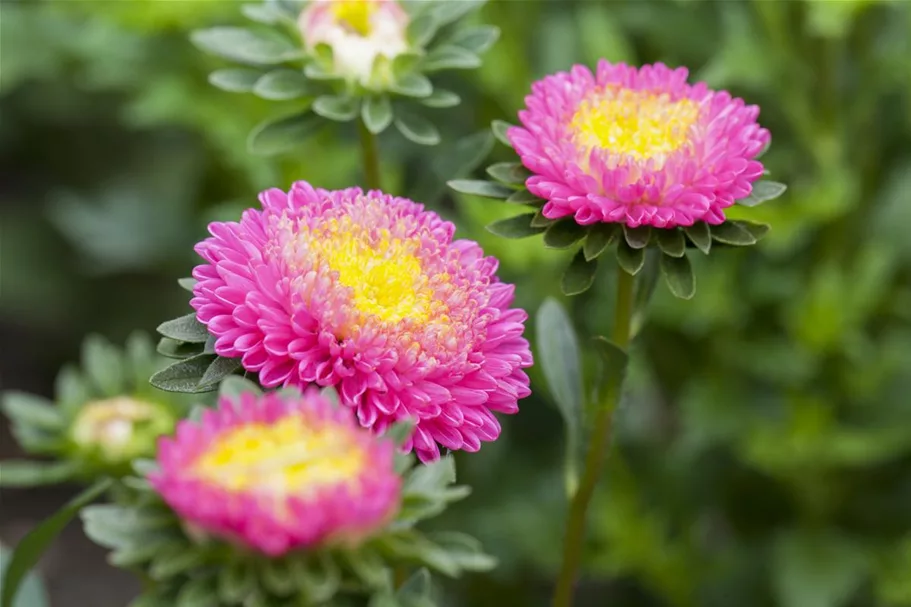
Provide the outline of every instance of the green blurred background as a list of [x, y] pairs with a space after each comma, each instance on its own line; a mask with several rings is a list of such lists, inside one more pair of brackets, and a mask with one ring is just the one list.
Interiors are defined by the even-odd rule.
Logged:
[[[790, 184], [786, 197], [745, 213], [774, 227], [762, 245], [697, 260], [697, 298], [679, 302], [659, 288], [640, 341], [616, 431], [620, 449], [593, 507], [586, 575], [577, 604], [597, 606], [818, 607], [911, 606], [911, 2], [863, 0], [641, 1], [493, 0], [475, 18], [501, 26], [502, 36], [479, 70], [443, 78], [465, 101], [455, 110], [437, 110], [444, 143], [428, 151], [406, 143], [390, 130], [381, 139], [385, 189], [428, 203], [501, 260], [501, 277], [518, 285], [518, 303], [533, 312], [547, 296], [559, 297], [557, 277], [569, 253], [544, 250], [539, 238], [505, 242], [483, 231], [484, 224], [512, 212], [493, 202], [451, 196], [443, 182], [485, 161], [482, 130], [494, 119], [514, 120], [532, 80], [575, 63], [664, 61], [762, 106], [760, 120], [774, 135], [767, 161], [774, 179]], [[136, 327], [151, 332], [160, 321], [186, 312], [186, 294], [174, 282], [194, 266], [193, 244], [203, 236], [208, 220], [236, 218], [261, 189], [303, 179], [328, 188], [360, 181], [355, 133], [331, 130], [279, 159], [247, 155], [245, 137], [254, 124], [282, 110], [281, 104], [218, 91], [206, 83], [206, 73], [224, 64], [192, 48], [187, 33], [197, 27], [242, 22], [237, 2], [222, 0], [2, 0], [0, 7], [0, 195], [2, 199], [2, 374], [4, 387], [49, 394], [58, 366], [77, 357], [79, 341], [90, 330], [121, 342]], [[459, 460], [461, 479], [476, 491], [439, 522], [479, 536], [502, 563], [497, 572], [446, 586], [445, 606], [546, 605], [557, 563], [564, 510], [561, 423], [540, 373], [532, 368], [534, 393], [505, 425], [503, 439]], [[43, 564], [54, 607], [115, 607], [126, 603], [134, 587], [87, 547], [75, 525]], [[69, 490], [53, 490], [5, 491], [0, 519], [0, 541], [12, 544], [36, 517], [51, 511]], [[581, 336], [608, 332], [611, 276], [605, 269], [593, 291], [567, 302]], [[509, 151], [498, 145], [487, 160], [509, 160]], [[0, 456], [16, 453], [5, 433]]]

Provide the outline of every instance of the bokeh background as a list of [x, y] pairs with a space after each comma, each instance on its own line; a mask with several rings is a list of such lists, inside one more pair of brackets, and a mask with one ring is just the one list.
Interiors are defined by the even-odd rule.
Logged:
[[[569, 253], [544, 250], [538, 238], [506, 242], [484, 232], [483, 225], [512, 212], [495, 202], [452, 196], [443, 181], [472, 172], [484, 160], [509, 160], [507, 148], [480, 145], [491, 119], [514, 120], [531, 82], [547, 73], [603, 58], [636, 63], [663, 61], [762, 106], [761, 121], [774, 135], [767, 161], [774, 179], [790, 184], [785, 197], [747, 213], [774, 226], [762, 245], [697, 260], [697, 298], [679, 302], [659, 288], [639, 343], [615, 434], [620, 450], [594, 503], [580, 605], [748, 607], [895, 607], [911, 605], [911, 2], [863, 0], [651, 1], [492, 0], [476, 18], [502, 27], [502, 36], [479, 70], [444, 77], [464, 101], [457, 109], [437, 111], [444, 142], [429, 151], [406, 143], [390, 129], [381, 139], [385, 189], [423, 201], [457, 223], [461, 232], [501, 258], [501, 277], [518, 285], [518, 302], [533, 313], [547, 296], [560, 297], [557, 278]], [[0, 195], [2, 199], [2, 386], [50, 395], [56, 369], [76, 357], [82, 335], [95, 331], [120, 342], [137, 327], [152, 333], [158, 322], [187, 312], [186, 293], [175, 284], [194, 264], [193, 246], [213, 218], [236, 218], [261, 189], [303, 179], [328, 188], [360, 181], [355, 133], [340, 129], [323, 133], [291, 154], [269, 159], [248, 155], [244, 140], [254, 124], [289, 107], [209, 87], [205, 75], [224, 64], [193, 49], [187, 33], [197, 27], [242, 22], [238, 2], [223, 0], [3, 0], [0, 6]], [[505, 420], [503, 439], [459, 461], [460, 477], [475, 493], [439, 522], [479, 536], [502, 563], [499, 570], [446, 586], [445, 606], [545, 606], [559, 556], [565, 500], [561, 475], [562, 424], [538, 369], [532, 370], [534, 392], [517, 416]], [[136, 589], [128, 577], [108, 567], [73, 524], [41, 565], [53, 607], [120, 607]], [[3, 491], [0, 540], [8, 545], [73, 492], [68, 488]], [[594, 290], [566, 302], [582, 337], [608, 332], [612, 280], [604, 268]], [[17, 454], [4, 427], [0, 456]]]

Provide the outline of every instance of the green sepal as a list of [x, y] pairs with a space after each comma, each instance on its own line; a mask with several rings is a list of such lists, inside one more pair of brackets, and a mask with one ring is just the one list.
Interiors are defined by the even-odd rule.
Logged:
[[256, 590], [257, 580], [255, 567], [252, 563], [236, 557], [228, 564], [220, 569], [217, 581], [217, 594], [224, 604], [240, 604]]
[[293, 593], [297, 588], [296, 580], [294, 578], [294, 572], [291, 567], [288, 559], [273, 559], [273, 560], [261, 562], [262, 564], [260, 575], [264, 588], [274, 595], [283, 596], [287, 596]]
[[768, 224], [743, 220], [735, 220], [734, 223], [751, 234], [755, 238], [757, 242], [766, 236], [770, 230], [770, 226]]
[[674, 257], [684, 257], [686, 250], [686, 240], [682, 232], [676, 228], [670, 229], [658, 229], [654, 230], [658, 247], [664, 254]]
[[423, 105], [433, 108], [447, 108], [457, 106], [461, 101], [460, 96], [454, 92], [434, 87], [430, 95], [422, 98], [418, 101]]
[[264, 99], [279, 101], [295, 99], [306, 96], [311, 94], [313, 89], [310, 83], [304, 75], [302, 71], [284, 68], [280, 68], [267, 73], [257, 80], [252, 89], [255, 95]]
[[683, 227], [685, 233], [688, 238], [700, 251], [706, 255], [710, 253], [712, 240], [710, 228], [708, 224], [704, 222], [697, 222], [690, 226]]
[[525, 188], [512, 193], [505, 201], [506, 202], [512, 204], [519, 204], [542, 207], [546, 204], [545, 200], [538, 197]]
[[516, 239], [533, 236], [544, 232], [544, 228], [535, 227], [531, 225], [531, 220], [535, 217], [535, 213], [528, 213], [500, 220], [486, 226], [487, 230], [494, 234], [505, 238]]
[[227, 92], [238, 93], [247, 93], [252, 91], [256, 83], [262, 77], [263, 72], [259, 70], [248, 68], [229, 68], [217, 70], [209, 74], [208, 80], [211, 85]]
[[767, 201], [773, 200], [783, 195], [787, 189], [786, 185], [778, 182], [766, 180], [760, 180], [753, 184], [751, 194], [747, 197], [736, 201], [736, 204], [748, 207], [755, 207]]
[[534, 213], [530, 223], [531, 227], [544, 229], [556, 222], [558, 220], [551, 219], [544, 216], [542, 211], [540, 210]]
[[441, 24], [433, 11], [425, 11], [410, 22], [406, 33], [406, 37], [410, 45], [414, 47], [423, 48], [434, 38]]
[[619, 241], [615, 251], [618, 264], [625, 272], [631, 275], [636, 275], [643, 267], [645, 260], [645, 249], [641, 248], [631, 248], [624, 238]]
[[509, 147], [513, 147], [506, 134], [507, 130], [515, 126], [503, 120], [492, 120], [491, 127], [492, 131], [497, 140]]
[[247, 148], [250, 153], [257, 155], [270, 156], [289, 151], [299, 146], [307, 139], [313, 136], [325, 124], [322, 118], [308, 109], [289, 116], [268, 119], [256, 126], [250, 133], [247, 140]]
[[481, 572], [490, 571], [496, 567], [498, 561], [493, 557], [484, 553], [481, 542], [469, 535], [459, 532], [440, 531], [428, 534], [428, 538], [441, 547], [462, 571]]
[[195, 355], [204, 353], [204, 346], [199, 343], [190, 343], [179, 341], [165, 337], [161, 337], [155, 350], [161, 355], [168, 358], [177, 359], [185, 359]]
[[150, 378], [150, 382], [154, 387], [169, 392], [192, 393], [199, 393], [212, 390], [212, 386], [200, 386], [200, 380], [218, 356], [211, 354], [199, 354], [189, 358], [179, 361], [157, 372]]
[[505, 199], [515, 193], [515, 190], [495, 182], [480, 180], [457, 179], [448, 181], [447, 184], [450, 188], [460, 193], [487, 198], [498, 199]]
[[482, 54], [488, 50], [498, 39], [500, 35], [500, 29], [493, 25], [480, 25], [478, 26], [468, 27], [457, 30], [446, 42], [449, 45], [460, 47], [468, 51], [478, 55]]
[[195, 278], [190, 277], [186, 277], [177, 280], [178, 285], [185, 290], [192, 293], [195, 286], [197, 282]]
[[347, 122], [352, 120], [358, 115], [359, 109], [359, 104], [357, 99], [348, 96], [334, 95], [322, 95], [314, 100], [312, 107], [313, 112], [327, 119], [339, 122]]
[[205, 563], [205, 556], [204, 552], [188, 544], [176, 545], [158, 552], [152, 560], [149, 569], [149, 574], [155, 581], [163, 581], [189, 571]]
[[712, 237], [715, 241], [732, 246], [747, 246], [755, 244], [757, 240], [751, 233], [736, 221], [727, 221], [718, 225], [714, 225], [710, 228]]
[[261, 395], [262, 391], [256, 383], [244, 377], [237, 375], [230, 375], [220, 382], [219, 391], [219, 397], [225, 397], [235, 399], [246, 393], [250, 393], [257, 396]]
[[312, 604], [320, 604], [332, 598], [338, 591], [341, 581], [341, 570], [330, 554], [324, 552], [307, 559], [296, 559], [292, 561], [292, 570], [299, 589]]
[[433, 607], [434, 604], [431, 599], [432, 582], [430, 572], [425, 568], [420, 568], [407, 579], [396, 592], [394, 600], [398, 602], [391, 604], [400, 605], [403, 607]]
[[676, 297], [687, 300], [692, 298], [695, 294], [695, 277], [689, 260], [686, 256], [680, 257], [674, 257], [666, 255], [661, 255], [660, 266], [661, 272], [670, 291]]
[[[549, 248], [560, 249], [567, 249], [586, 237], [587, 231], [585, 227], [578, 224], [573, 217], [565, 217], [556, 221], [549, 226], [544, 233], [543, 240], [545, 246]], [[586, 256], [585, 261], [590, 261]]]
[[636, 249], [644, 249], [649, 243], [652, 231], [650, 226], [645, 225], [634, 228], [632, 228], [624, 224], [623, 229], [624, 238], [629, 247]]
[[487, 167], [486, 171], [488, 175], [500, 182], [509, 185], [524, 186], [526, 179], [532, 175], [521, 163], [504, 163], [495, 164]]
[[340, 555], [343, 562], [367, 588], [376, 589], [382, 589], [391, 583], [392, 575], [380, 554], [366, 546], [362, 546], [356, 549], [342, 551]]
[[583, 247], [583, 251], [586, 259], [591, 260], [597, 259], [616, 239], [621, 230], [620, 226], [615, 223], [598, 223], [589, 227]]
[[215, 386], [224, 379], [242, 368], [241, 360], [238, 358], [231, 358], [218, 356], [209, 366], [205, 371], [198, 383], [199, 388]]
[[366, 97], [361, 107], [361, 117], [365, 126], [370, 133], [378, 134], [385, 130], [392, 123], [393, 117], [393, 112], [391, 103], [388, 97], [384, 95]]
[[211, 576], [203, 577], [191, 578], [184, 583], [177, 595], [174, 607], [216, 607], [212, 600], [215, 594], [216, 588], [215, 580]]
[[177, 341], [187, 343], [204, 343], [210, 335], [206, 326], [200, 322], [194, 312], [181, 317], [164, 322], [157, 327], [157, 332], [167, 338]]
[[85, 375], [103, 396], [118, 396], [123, 383], [123, 364], [120, 351], [99, 335], [90, 335], [84, 341], [82, 347], [82, 365]]
[[432, 96], [434, 89], [430, 80], [422, 74], [414, 72], [396, 78], [389, 87], [389, 90], [403, 96], [424, 100], [428, 99]]
[[412, 436], [416, 423], [410, 419], [405, 420], [398, 421], [387, 429], [383, 436], [390, 439], [397, 447], [401, 447]]
[[580, 249], [576, 254], [563, 274], [561, 281], [561, 289], [564, 294], [570, 296], [579, 294], [588, 290], [593, 284], [598, 265], [598, 259], [590, 260], [585, 258], [584, 251]]
[[58, 432], [64, 429], [66, 423], [60, 411], [51, 401], [35, 395], [16, 391], [10, 391], [2, 394], [2, 409], [5, 415], [16, 425], [23, 425], [50, 432]]
[[190, 38], [194, 45], [202, 50], [224, 58], [252, 65], [267, 65], [278, 64], [305, 56], [303, 50], [295, 45], [289, 40], [274, 34], [268, 35], [260, 32], [238, 27], [215, 27], [192, 32]]
[[431, 73], [444, 70], [453, 69], [473, 69], [479, 67], [482, 63], [480, 57], [474, 53], [460, 46], [448, 45], [441, 45], [428, 53], [421, 64], [421, 70], [426, 73]]
[[405, 112], [398, 113], [397, 111], [394, 122], [397, 129], [405, 138], [420, 145], [432, 146], [438, 144], [441, 138], [438, 130], [430, 121], [423, 117], [416, 114]]

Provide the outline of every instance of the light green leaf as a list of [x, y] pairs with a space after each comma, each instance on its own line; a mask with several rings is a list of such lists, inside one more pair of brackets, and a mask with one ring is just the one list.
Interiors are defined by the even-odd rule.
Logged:
[[44, 485], [57, 484], [71, 479], [79, 470], [79, 465], [71, 460], [65, 460], [53, 462], [44, 462], [25, 460], [5, 460], [0, 462], [0, 487], [31, 487]]
[[426, 11], [411, 21], [408, 26], [407, 39], [412, 47], [423, 48], [433, 39], [441, 25], [433, 11]]
[[498, 27], [491, 25], [481, 25], [457, 30], [447, 42], [448, 45], [460, 47], [472, 53], [480, 55], [487, 51], [499, 38], [500, 32]]
[[106, 396], [117, 396], [123, 388], [123, 364], [119, 350], [103, 338], [97, 335], [89, 335], [83, 343], [82, 352], [82, 363], [85, 373], [94, 385]]
[[354, 119], [358, 114], [359, 108], [359, 104], [357, 100], [351, 97], [346, 96], [322, 95], [313, 102], [312, 110], [317, 114], [331, 120], [341, 122], [346, 122]]
[[760, 180], [752, 185], [752, 193], [747, 197], [736, 201], [737, 204], [748, 207], [752, 207], [757, 206], [767, 201], [775, 199], [781, 196], [787, 189], [787, 185], [777, 182], [764, 180]]
[[516, 126], [502, 120], [494, 120], [491, 124], [491, 128], [495, 137], [503, 144], [511, 148], [512, 146], [506, 134], [509, 129]]
[[526, 179], [532, 175], [521, 163], [515, 162], [505, 162], [493, 164], [486, 169], [487, 174], [502, 183], [510, 185], [524, 186]]
[[443, 45], [431, 51], [425, 58], [421, 66], [424, 73], [430, 73], [450, 69], [473, 69], [481, 66], [481, 59], [475, 54], [461, 47], [448, 45]]
[[403, 495], [414, 494], [433, 494], [437, 493], [456, 480], [456, 474], [453, 456], [445, 456], [434, 462], [416, 468], [406, 477], [403, 489]]
[[438, 88], [432, 88], [431, 94], [420, 100], [420, 104], [433, 108], [447, 108], [457, 106], [461, 100], [459, 95], [451, 91]]
[[404, 96], [422, 99], [429, 98], [432, 94], [434, 90], [432, 83], [426, 76], [418, 73], [409, 73], [396, 79], [390, 87], [391, 91]]
[[737, 223], [732, 221], [726, 221], [719, 225], [714, 225], [710, 227], [712, 238], [716, 241], [726, 244], [736, 246], [746, 246], [755, 244], [757, 241], [753, 235], [743, 227]]
[[243, 393], [251, 393], [258, 396], [262, 394], [262, 391], [258, 385], [252, 381], [244, 377], [237, 375], [230, 375], [221, 382], [219, 389], [219, 397], [226, 397], [234, 399], [238, 398]]
[[[22, 583], [16, 599], [13, 603], [13, 607], [48, 607], [49, 603], [47, 593], [41, 579], [34, 573], [29, 573]], [[0, 579], [4, 574], [10, 559], [10, 551], [0, 544]]]
[[302, 71], [282, 68], [268, 72], [258, 79], [253, 87], [252, 92], [259, 97], [270, 100], [288, 100], [303, 97], [309, 94], [311, 90], [311, 86]]
[[864, 580], [870, 566], [864, 547], [846, 538], [832, 534], [819, 534], [806, 531], [793, 531], [777, 538], [773, 547], [772, 572], [773, 587], [777, 598], [777, 603], [783, 607], [841, 607], [847, 605]]
[[393, 113], [391, 104], [389, 98], [385, 96], [371, 96], [364, 101], [361, 108], [361, 116], [364, 123], [369, 132], [376, 134], [380, 133], [386, 129], [391, 123], [393, 119]]
[[323, 124], [322, 119], [308, 110], [297, 114], [276, 119], [270, 119], [255, 127], [248, 138], [247, 147], [250, 153], [260, 155], [269, 156], [288, 151], [302, 144], [306, 140], [313, 136]]
[[257, 81], [262, 77], [263, 73], [258, 70], [246, 68], [229, 68], [215, 71], [210, 74], [208, 78], [210, 84], [220, 89], [228, 92], [241, 93], [251, 92]]
[[297, 47], [288, 39], [274, 35], [268, 35], [243, 28], [233, 27], [215, 27], [191, 33], [191, 41], [201, 50], [238, 62], [256, 65], [264, 65], [277, 64], [304, 56], [303, 49]]
[[440, 143], [440, 136], [438, 131], [434, 125], [426, 119], [415, 114], [396, 112], [395, 124], [400, 133], [412, 142], [422, 145], [432, 146]]
[[593, 284], [598, 265], [598, 259], [590, 260], [586, 259], [584, 252], [581, 248], [573, 258], [570, 264], [564, 273], [561, 282], [561, 289], [564, 294], [570, 296], [579, 294], [588, 290]]
[[273, 5], [266, 3], [261, 4], [245, 4], [241, 6], [241, 11], [244, 16], [253, 21], [268, 25], [273, 25], [281, 22], [287, 16]]
[[59, 409], [46, 399], [35, 395], [16, 391], [12, 391], [2, 394], [2, 410], [13, 423], [27, 425], [53, 432], [62, 430], [65, 424]]
[[448, 181], [447, 184], [450, 188], [458, 192], [475, 196], [496, 199], [505, 199], [515, 192], [513, 189], [494, 182], [479, 180], [458, 179]]

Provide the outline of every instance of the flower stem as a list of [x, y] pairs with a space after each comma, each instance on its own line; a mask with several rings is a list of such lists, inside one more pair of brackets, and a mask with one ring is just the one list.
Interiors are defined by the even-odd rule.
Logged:
[[[580, 486], [572, 499], [566, 525], [562, 563], [553, 600], [552, 607], [571, 607], [575, 582], [581, 561], [585, 532], [587, 511], [608, 453], [613, 415], [620, 399], [622, 378], [607, 385], [601, 404], [597, 410]], [[617, 293], [612, 336], [613, 343], [622, 350], [627, 350], [630, 339], [633, 302], [634, 277], [618, 267]]]
[[379, 159], [378, 154], [377, 137], [369, 131], [363, 121], [359, 120], [359, 133], [362, 152], [363, 164], [366, 186], [367, 190], [381, 189]]

